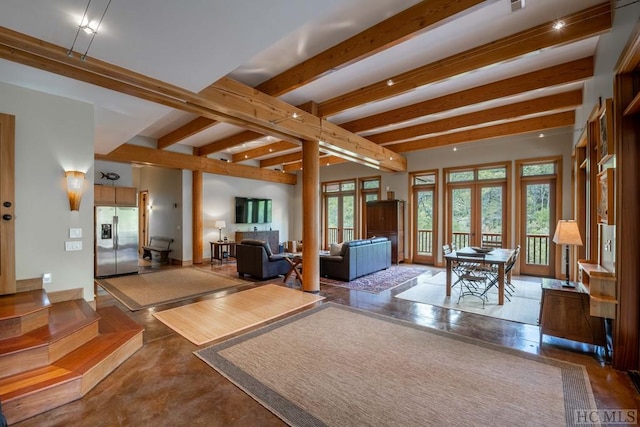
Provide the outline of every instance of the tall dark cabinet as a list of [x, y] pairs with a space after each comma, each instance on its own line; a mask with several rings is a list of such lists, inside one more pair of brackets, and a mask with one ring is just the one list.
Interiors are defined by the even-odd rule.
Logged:
[[404, 261], [404, 232], [405, 202], [401, 200], [378, 200], [367, 202], [366, 222], [367, 226], [367, 237], [386, 237], [391, 241], [392, 249], [392, 263], [396, 264]]

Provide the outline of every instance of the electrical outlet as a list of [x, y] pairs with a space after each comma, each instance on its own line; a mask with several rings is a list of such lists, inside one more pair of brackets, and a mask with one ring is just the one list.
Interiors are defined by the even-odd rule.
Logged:
[[82, 241], [66, 241], [65, 244], [65, 251], [81, 251], [82, 249]]
[[42, 283], [44, 284], [48, 284], [52, 282], [52, 274], [50, 273], [44, 273], [42, 277]]

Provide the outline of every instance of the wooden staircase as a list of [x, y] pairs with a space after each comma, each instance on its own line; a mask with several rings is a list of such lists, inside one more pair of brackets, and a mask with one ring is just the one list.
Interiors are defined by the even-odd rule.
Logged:
[[116, 307], [108, 307], [94, 311], [85, 300], [81, 299], [51, 304], [44, 290], [37, 290], [8, 295], [0, 296], [0, 401], [9, 425], [81, 398], [143, 345], [143, 328]]

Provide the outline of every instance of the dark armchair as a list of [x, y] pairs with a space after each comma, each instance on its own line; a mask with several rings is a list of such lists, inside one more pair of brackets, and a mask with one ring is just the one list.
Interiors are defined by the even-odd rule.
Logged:
[[235, 255], [237, 263], [237, 271], [240, 276], [247, 274], [262, 280], [280, 275], [285, 275], [290, 269], [290, 265], [283, 255], [273, 255], [267, 242], [256, 240], [242, 240], [235, 248]]

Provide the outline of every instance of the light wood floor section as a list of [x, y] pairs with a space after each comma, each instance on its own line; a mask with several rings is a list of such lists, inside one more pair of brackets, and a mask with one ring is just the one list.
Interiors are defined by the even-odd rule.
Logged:
[[156, 318], [196, 345], [200, 345], [229, 336], [323, 300], [325, 297], [276, 285], [270, 284], [229, 295], [224, 297], [202, 301], [192, 304], [171, 309], [153, 314]]

